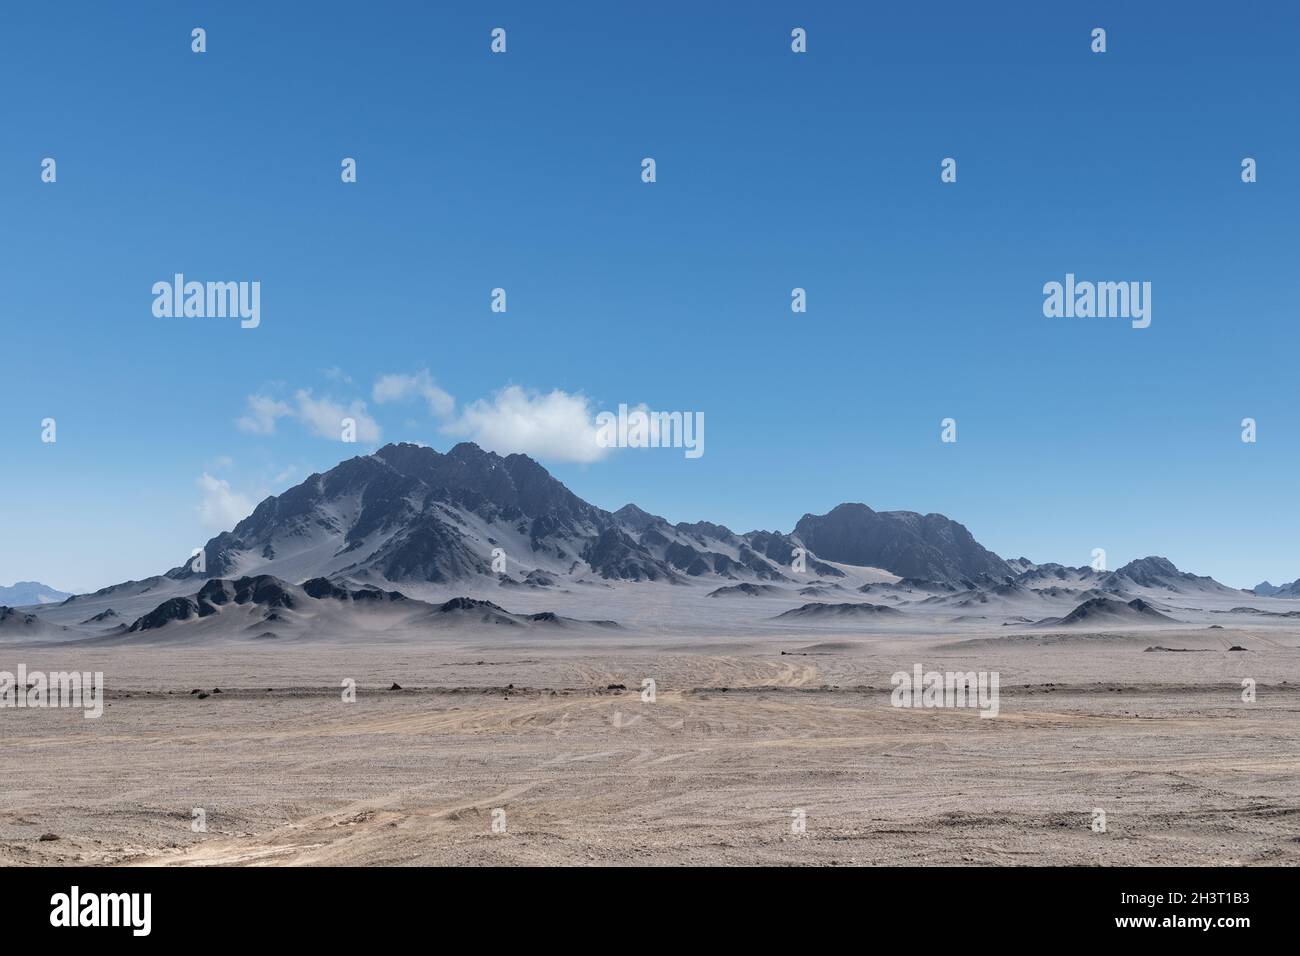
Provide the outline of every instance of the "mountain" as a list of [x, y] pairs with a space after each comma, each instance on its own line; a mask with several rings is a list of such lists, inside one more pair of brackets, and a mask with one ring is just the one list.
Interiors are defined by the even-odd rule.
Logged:
[[523, 632], [622, 627], [676, 633], [741, 632], [777, 621], [866, 630], [903, 625], [941, 629], [955, 622], [1042, 626], [1112, 626], [1173, 621], [1220, 620], [1223, 614], [1283, 618], [1292, 611], [1243, 607], [1243, 592], [1180, 570], [1164, 557], [1144, 557], [1113, 571], [999, 557], [979, 544], [964, 526], [940, 514], [877, 512], [861, 503], [844, 503], [821, 515], [804, 514], [791, 533], [762, 530], [741, 533], [708, 521], [672, 523], [631, 503], [611, 512], [582, 500], [526, 455], [501, 456], [464, 442], [443, 453], [423, 446], [397, 443], [344, 462], [260, 503], [249, 517], [205, 543], [200, 561], [37, 608], [0, 611], [0, 640], [160, 642], [218, 639], [424, 640], [460, 628], [518, 629]]
[[19, 581], [10, 587], [0, 586], [0, 604], [12, 607], [20, 607], [29, 605], [58, 603], [63, 601], [72, 595], [34, 581]]
[[1063, 618], [1046, 619], [1036, 622], [1033, 626], [1081, 626], [1108, 627], [1132, 624], [1148, 624], [1171, 623], [1173, 619], [1157, 610], [1145, 600], [1139, 598], [1126, 602], [1106, 597], [1094, 597], [1082, 603]]
[[892, 607], [867, 603], [808, 603], [775, 616], [777, 620], [846, 620], [902, 616], [902, 612]]
[[[692, 577], [788, 581], [798, 541], [782, 534], [759, 531], [740, 536], [721, 526], [704, 523], [673, 525], [630, 504], [613, 514], [583, 501], [529, 457], [516, 454], [503, 457], [463, 442], [444, 454], [415, 444], [386, 445], [372, 455], [354, 458], [260, 503], [250, 516], [205, 544], [202, 571], [190, 563], [166, 572], [173, 581], [268, 574], [293, 582], [313, 577], [347, 578], [358, 582], [443, 584], [478, 579], [516, 583], [588, 575], [607, 580], [677, 583]], [[806, 555], [807, 570], [813, 575], [842, 576], [842, 571]]]
[[1087, 566], [1071, 567], [1050, 563], [1038, 565], [1017, 575], [1014, 583], [1042, 592], [1045, 588], [1082, 589], [1095, 590], [1115, 596], [1128, 596], [1137, 591], [1154, 590], [1171, 592], [1179, 594], [1228, 595], [1239, 597], [1242, 592], [1224, 585], [1207, 576], [1201, 576], [1181, 571], [1167, 558], [1154, 556], [1134, 560], [1114, 571], [1099, 571]]
[[265, 499], [249, 517], [204, 545], [205, 569], [200, 574], [187, 565], [167, 573], [172, 578], [272, 573], [290, 580], [342, 574], [396, 581], [444, 582], [491, 573], [492, 548], [501, 547], [508, 556], [566, 570], [579, 560], [581, 547], [613, 523], [609, 515], [579, 499], [535, 462], [523, 455], [500, 457], [463, 442], [444, 455], [425, 447], [408, 444], [387, 445], [372, 455], [350, 459], [323, 474], [315, 474], [283, 494]]
[[805, 514], [796, 525], [795, 535], [823, 560], [884, 569], [899, 576], [940, 581], [1000, 581], [1012, 575], [1014, 570], [1002, 559], [980, 545], [964, 526], [942, 515], [900, 511], [877, 512], [861, 503], [846, 503], [821, 516]]
[[1123, 591], [1134, 587], [1166, 590], [1182, 593], [1197, 591], [1240, 592], [1225, 586], [1207, 576], [1199, 576], [1181, 571], [1167, 558], [1153, 556], [1132, 561], [1101, 579], [1099, 586], [1105, 589]]
[[1037, 587], [1041, 586], [1090, 587], [1095, 585], [1105, 576], [1106, 572], [1099, 572], [1088, 566], [1070, 567], [1055, 563], [1046, 563], [1030, 568], [1016, 577], [1017, 583], [1027, 587]]
[[11, 607], [0, 605], [0, 638], [16, 637], [25, 639], [45, 637], [55, 634], [63, 629], [54, 626], [33, 613], [21, 611]]
[[270, 640], [305, 637], [316, 639], [355, 636], [360, 630], [379, 640], [386, 631], [433, 636], [442, 631], [470, 628], [555, 629], [617, 629], [616, 622], [576, 620], [548, 612], [529, 614], [512, 613], [492, 602], [461, 597], [437, 604], [411, 599], [399, 592], [368, 587], [350, 588], [320, 577], [296, 586], [268, 574], [230, 579], [209, 579], [192, 595], [169, 598], [128, 626], [122, 624], [112, 632], [127, 640], [129, 634], [154, 640], [183, 640], [195, 636]]
[[875, 511], [861, 503], [843, 503], [823, 515], [804, 514], [792, 533], [753, 531], [741, 534], [709, 521], [672, 523], [629, 502], [613, 513], [584, 501], [526, 455], [501, 456], [463, 442], [443, 454], [419, 444], [389, 444], [370, 455], [352, 458], [260, 503], [250, 516], [205, 544], [201, 571], [191, 563], [171, 570], [165, 576], [98, 591], [105, 599], [119, 589], [141, 596], [153, 591], [175, 597], [175, 584], [268, 575], [293, 583], [317, 578], [425, 594], [424, 587], [464, 594], [470, 584], [543, 591], [604, 582], [687, 584], [696, 579], [712, 583], [716, 595], [769, 593], [759, 586], [805, 586], [845, 578], [844, 566], [875, 569], [858, 590], [865, 594], [884, 593], [901, 602], [948, 594], [947, 607], [1031, 605], [1040, 598], [1077, 601], [1102, 594], [1127, 600], [1151, 590], [1190, 594], [1239, 594], [1206, 577], [1183, 573], [1164, 557], [1144, 557], [1112, 572], [1018, 559], [1007, 562], [979, 544], [964, 526], [940, 514]]
[[1275, 586], [1266, 581], [1252, 589], [1252, 593], [1261, 596], [1269, 596], [1283, 598], [1300, 598], [1300, 579], [1279, 586]]
[[788, 590], [775, 585], [763, 584], [758, 585], [746, 582], [735, 585], [720, 587], [708, 593], [707, 597], [714, 598], [736, 596], [755, 597], [786, 594]]

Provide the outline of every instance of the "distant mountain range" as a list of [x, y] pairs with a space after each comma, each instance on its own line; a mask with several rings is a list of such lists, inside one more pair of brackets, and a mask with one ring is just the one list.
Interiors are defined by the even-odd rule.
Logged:
[[[344, 462], [260, 503], [249, 517], [205, 543], [201, 556], [162, 575], [71, 598], [54, 591], [0, 589], [0, 603], [19, 606], [59, 600], [58, 606], [0, 620], [0, 631], [30, 635], [51, 628], [116, 638], [149, 639], [178, 625], [205, 633], [238, 619], [240, 634], [277, 637], [384, 627], [417, 628], [471, 620], [513, 627], [612, 627], [625, 610], [653, 622], [682, 607], [679, 622], [748, 615], [790, 627], [876, 622], [873, 626], [903, 626], [914, 616], [949, 623], [988, 621], [1005, 626], [1146, 625], [1178, 621], [1167, 612], [1181, 605], [1203, 615], [1229, 612], [1246, 593], [1183, 571], [1161, 556], [1135, 560], [1114, 571], [1002, 558], [978, 543], [966, 527], [942, 515], [875, 511], [861, 503], [843, 503], [824, 515], [805, 514], [790, 533], [763, 530], [740, 533], [707, 521], [671, 523], [630, 503], [612, 513], [580, 499], [527, 455], [500, 456], [464, 442], [444, 454], [417, 444], [394, 444]], [[699, 606], [688, 595], [635, 598], [648, 583], [686, 592], [701, 583]], [[514, 613], [491, 601], [463, 597], [486, 593], [542, 611]], [[1256, 595], [1300, 597], [1299, 582], [1280, 589], [1261, 584]], [[579, 611], [573, 618], [556, 614], [556, 605]]]
[[59, 603], [71, 595], [35, 581], [19, 581], [10, 587], [0, 586], [0, 605], [15, 607], [29, 605]]
[[1275, 586], [1267, 581], [1263, 582], [1252, 589], [1252, 593], [1262, 596], [1300, 598], [1300, 579], [1286, 584]]

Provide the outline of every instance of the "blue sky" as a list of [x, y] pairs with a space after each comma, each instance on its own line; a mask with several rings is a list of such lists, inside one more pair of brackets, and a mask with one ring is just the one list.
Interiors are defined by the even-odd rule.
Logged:
[[[65, 589], [88, 589], [176, 566], [241, 506], [376, 446], [316, 435], [311, 420], [352, 408], [387, 441], [414, 440], [445, 450], [462, 435], [524, 445], [580, 496], [611, 510], [629, 501], [669, 518], [783, 530], [842, 501], [950, 515], [999, 554], [1084, 565], [1103, 546], [1111, 566], [1152, 553], [1237, 586], [1300, 577], [1294, 486], [1300, 467], [1296, 361], [1298, 15], [1293, 4], [1081, 3], [971, 5], [487, 3], [289, 5], [213, 3], [7, 5], [0, 17], [0, 78], [9, 92], [0, 129], [0, 342], [0, 584], [31, 577]], [[705, 413], [707, 453], [693, 461], [670, 449], [623, 449], [588, 462], [562, 452], [573, 418], [621, 404]], [[1089, 280], [1152, 282], [1152, 327], [1138, 331], [1121, 319], [1044, 318], [1042, 285], [1070, 273]], [[190, 279], [261, 281], [261, 327], [215, 318], [155, 318], [150, 287], [180, 271]], [[436, 410], [411, 386], [402, 401], [377, 401], [374, 383], [389, 375], [455, 401]], [[258, 433], [248, 430], [250, 395], [288, 412]], [[497, 395], [514, 385], [526, 415], [513, 426]], [[507, 54], [489, 53], [491, 28], [507, 29]], [[808, 30], [808, 54], [790, 52], [791, 28]], [[489, 311], [491, 288], [507, 289], [508, 313]], [[808, 313], [789, 311], [794, 286], [808, 289]], [[357, 159], [358, 183], [340, 182], [341, 158]], [[958, 442], [941, 444], [939, 421], [957, 419]], [[190, 29], [207, 29], [208, 52], [191, 53]], [[1107, 53], [1090, 53], [1090, 30], [1107, 29]], [[1259, 182], [1240, 182], [1244, 156], [1258, 160]], [[940, 183], [939, 162], [957, 159], [958, 182]], [[1258, 443], [1239, 440], [1245, 416], [1258, 420]], [[44, 417], [57, 419], [58, 442], [40, 442]], [[57, 159], [57, 183], [39, 180], [45, 156]], [[657, 160], [657, 183], [640, 181], [645, 156]]]

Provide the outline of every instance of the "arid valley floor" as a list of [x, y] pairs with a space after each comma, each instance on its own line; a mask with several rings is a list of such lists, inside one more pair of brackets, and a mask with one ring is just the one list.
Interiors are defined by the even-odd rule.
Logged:
[[[927, 637], [863, 635], [733, 639], [648, 637], [442, 640], [427, 644], [157, 646], [0, 648], [0, 668], [103, 670], [108, 704], [100, 720], [66, 710], [7, 710], [0, 717], [5, 767], [0, 792], [0, 864], [297, 865], [330, 864], [857, 864], [1253, 864], [1296, 865], [1300, 855], [1300, 633], [1283, 629], [1196, 629], [1178, 631]], [[889, 675], [914, 663], [941, 670], [997, 670], [1002, 678], [1000, 715], [982, 720], [977, 710], [910, 710], [891, 707]], [[192, 831], [193, 808], [204, 808], [208, 832]], [[356, 680], [357, 702], [342, 701], [343, 679]], [[656, 701], [641, 701], [644, 678], [656, 681]], [[1256, 681], [1256, 701], [1242, 701], [1244, 678]], [[493, 809], [504, 809], [505, 833], [493, 833]], [[805, 814], [806, 832], [792, 833], [792, 812]], [[1091, 826], [1096, 808], [1106, 812], [1105, 833]], [[1185, 652], [1148, 652], [1154, 644]]]

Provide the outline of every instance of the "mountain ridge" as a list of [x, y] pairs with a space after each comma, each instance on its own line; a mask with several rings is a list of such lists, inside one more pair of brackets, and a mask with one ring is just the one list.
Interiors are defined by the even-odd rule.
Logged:
[[798, 577], [797, 567], [816, 577], [843, 577], [838, 565], [875, 568], [901, 578], [974, 590], [1013, 583], [1070, 583], [1120, 591], [1131, 586], [1176, 590], [1226, 586], [1182, 571], [1165, 558], [1150, 556], [1110, 572], [1002, 558], [980, 544], [964, 525], [939, 513], [876, 511], [863, 503], [845, 502], [820, 515], [804, 513], [791, 532], [753, 531], [741, 534], [708, 521], [672, 523], [631, 503], [611, 512], [583, 500], [534, 460], [520, 453], [502, 456], [463, 441], [442, 454], [424, 445], [398, 442], [344, 461], [260, 502], [249, 516], [204, 544], [202, 571], [191, 562], [165, 572], [173, 580], [270, 574], [292, 581], [344, 578], [374, 585], [412, 583], [447, 585], [479, 579], [515, 584], [590, 576], [597, 579], [677, 584], [697, 577], [728, 582], [783, 583]]
[[0, 586], [0, 605], [15, 607], [58, 603], [72, 596], [70, 592], [63, 592], [37, 581], [17, 581], [11, 586]]
[[[267, 639], [319, 630], [329, 640], [348, 632], [380, 634], [404, 627], [421, 636], [431, 622], [523, 626], [654, 626], [692, 627], [709, 619], [721, 626], [837, 626], [836, 622], [898, 629], [997, 620], [1010, 624], [1125, 626], [1172, 623], [1164, 605], [1220, 606], [1232, 613], [1275, 614], [1239, 607], [1243, 592], [1180, 570], [1167, 558], [1151, 555], [1110, 570], [1002, 558], [980, 544], [965, 526], [941, 514], [874, 510], [862, 503], [846, 502], [821, 515], [806, 513], [791, 532], [759, 530], [741, 533], [709, 521], [673, 523], [630, 502], [612, 512], [585, 501], [527, 455], [501, 456], [464, 442], [445, 452], [403, 442], [350, 458], [258, 503], [250, 515], [205, 543], [201, 558], [158, 575], [70, 597], [35, 616], [7, 614], [0, 631], [15, 638], [84, 634], [102, 640], [165, 638], [174, 633], [201, 639], [224, 621], [222, 634]], [[450, 599], [454, 617], [431, 616]], [[505, 611], [497, 600], [523, 611]]]

